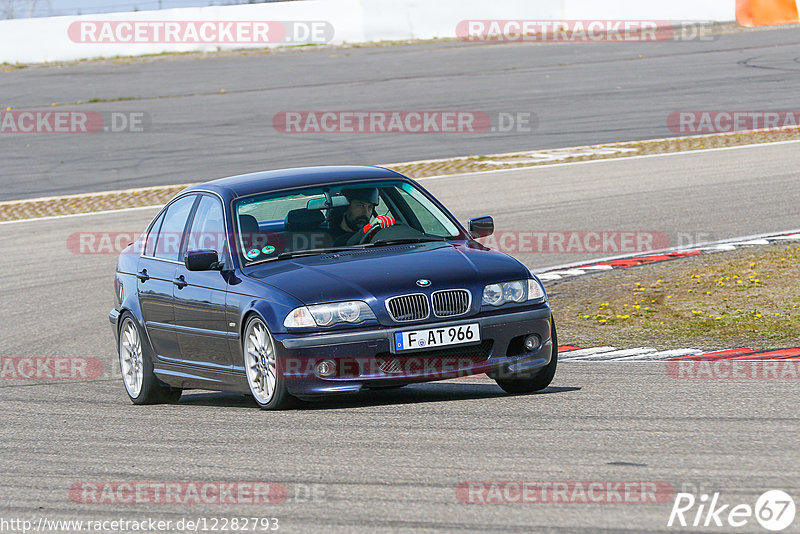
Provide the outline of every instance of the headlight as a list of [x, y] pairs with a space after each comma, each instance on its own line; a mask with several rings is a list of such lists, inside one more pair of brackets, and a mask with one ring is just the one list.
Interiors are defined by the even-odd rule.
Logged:
[[520, 303], [528, 301], [541, 300], [545, 299], [545, 293], [540, 283], [534, 279], [527, 279], [487, 285], [484, 289], [482, 302], [484, 305], [499, 306], [507, 303], [514, 302]]
[[526, 299], [526, 293], [527, 289], [524, 281], [516, 281], [503, 284], [503, 297], [505, 301], [522, 302]]
[[502, 304], [503, 298], [503, 289], [501, 284], [492, 284], [486, 286], [483, 293], [483, 303], [495, 306]]
[[331, 303], [300, 307], [293, 310], [287, 316], [284, 321], [284, 326], [288, 328], [323, 326], [329, 326], [340, 323], [357, 324], [376, 317], [367, 304], [362, 301], [346, 301], [348, 302]]

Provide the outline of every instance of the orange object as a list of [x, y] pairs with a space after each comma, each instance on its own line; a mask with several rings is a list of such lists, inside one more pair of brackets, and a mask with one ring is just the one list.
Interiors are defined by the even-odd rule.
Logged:
[[736, 0], [736, 16], [737, 20], [740, 25], [749, 27], [756, 26], [789, 24], [795, 24], [799, 22], [797, 5], [796, 0]]

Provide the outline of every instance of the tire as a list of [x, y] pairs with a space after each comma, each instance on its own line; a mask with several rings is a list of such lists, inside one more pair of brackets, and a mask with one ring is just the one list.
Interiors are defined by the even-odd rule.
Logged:
[[277, 355], [275, 342], [263, 320], [257, 316], [252, 316], [246, 323], [242, 340], [242, 350], [247, 382], [254, 400], [262, 410], [279, 410], [293, 407], [295, 399], [287, 392], [284, 377], [277, 364]]
[[118, 347], [118, 353], [124, 386], [127, 393], [132, 402], [137, 405], [171, 403], [177, 403], [181, 396], [183, 390], [164, 385], [158, 380], [153, 371], [152, 359], [148, 344], [143, 342], [144, 337], [138, 323], [130, 312], [124, 312], [121, 318], [120, 325]]
[[557, 334], [554, 320], [551, 316], [551, 329], [552, 351], [551, 359], [550, 363], [539, 371], [533, 377], [526, 373], [524, 376], [516, 376], [512, 375], [507, 378], [495, 378], [496, 382], [505, 392], [513, 394], [521, 394], [532, 393], [547, 388], [553, 380], [557, 367], [558, 353]]

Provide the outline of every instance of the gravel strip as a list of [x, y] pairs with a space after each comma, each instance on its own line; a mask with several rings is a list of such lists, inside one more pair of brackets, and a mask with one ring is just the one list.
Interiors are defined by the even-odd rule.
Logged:
[[751, 245], [732, 251], [715, 252], [634, 267], [616, 269], [547, 283], [547, 288], [559, 330], [559, 339], [564, 344], [591, 347], [599, 346], [632, 347], [651, 346], [664, 349], [689, 347], [704, 350], [714, 350], [737, 347], [764, 349], [796, 347], [800, 338], [800, 286], [796, 283], [800, 269], [800, 242], [790, 241], [763, 245]]

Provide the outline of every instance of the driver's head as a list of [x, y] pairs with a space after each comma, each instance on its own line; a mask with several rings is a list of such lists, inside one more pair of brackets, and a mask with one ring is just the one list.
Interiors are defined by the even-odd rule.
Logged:
[[344, 219], [347, 225], [352, 229], [359, 229], [368, 224], [373, 216], [375, 208], [379, 202], [379, 193], [377, 188], [360, 188], [358, 189], [347, 189], [342, 192], [344, 196], [348, 199], [349, 204], [344, 214]]

